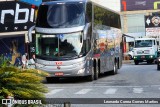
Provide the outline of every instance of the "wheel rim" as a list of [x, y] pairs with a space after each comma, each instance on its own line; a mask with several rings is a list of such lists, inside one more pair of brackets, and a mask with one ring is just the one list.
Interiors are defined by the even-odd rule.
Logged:
[[116, 67], [115, 69], [115, 63], [114, 66], [114, 74], [115, 72]]
[[98, 68], [97, 66], [95, 73], [95, 80], [99, 79], [98, 78]]
[[94, 67], [92, 67], [92, 75], [91, 73], [92, 77], [92, 80], [94, 80]]
[[117, 63], [115, 61], [114, 68], [114, 74], [116, 74]]

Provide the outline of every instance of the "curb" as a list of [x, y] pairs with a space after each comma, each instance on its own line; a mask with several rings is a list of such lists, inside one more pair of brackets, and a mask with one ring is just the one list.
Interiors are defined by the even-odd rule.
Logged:
[[128, 64], [133, 63], [133, 60], [123, 60], [122, 63], [124, 64]]

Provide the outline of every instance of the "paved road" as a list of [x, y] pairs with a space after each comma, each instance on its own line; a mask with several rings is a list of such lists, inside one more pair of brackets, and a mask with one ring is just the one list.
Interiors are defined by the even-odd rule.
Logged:
[[[131, 63], [132, 64], [123, 64], [122, 68], [119, 71], [117, 75], [111, 75], [108, 73], [105, 75], [99, 76], [101, 77], [97, 80], [92, 82], [88, 82], [85, 78], [81, 78], [61, 79], [60, 81], [51, 83], [45, 83], [45, 84], [49, 89], [50, 91], [46, 95], [47, 98], [160, 98], [160, 71], [156, 70], [156, 64], [150, 65], [145, 64], [147, 63], [143, 63], [139, 65], [135, 65]], [[139, 105], [135, 104], [131, 104], [127, 105], [128, 104], [122, 105], [123, 104], [115, 105], [116, 104], [99, 105], [95, 104], [97, 105], [91, 105], [94, 107], [107, 107], [105, 106], [112, 107], [112, 106], [131, 107], [159, 107], [160, 105], [160, 104], [144, 105], [143, 104]], [[73, 105], [71, 106], [80, 107], [91, 107], [88, 105]]]

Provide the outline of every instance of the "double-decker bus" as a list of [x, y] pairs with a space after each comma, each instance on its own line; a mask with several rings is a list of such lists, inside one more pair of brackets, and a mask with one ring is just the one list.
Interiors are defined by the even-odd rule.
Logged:
[[35, 28], [35, 41], [32, 41], [31, 33], [34, 27], [29, 30], [29, 38], [30, 42], [35, 42], [36, 58], [36, 68], [47, 72], [51, 75], [45, 79], [49, 82], [54, 79], [56, 80], [62, 77], [72, 77], [87, 76], [88, 80], [92, 81], [98, 79], [99, 74], [104, 73], [110, 71], [114, 74], [116, 74], [118, 69], [122, 64], [122, 35], [121, 30], [120, 15], [117, 13], [90, 1], [86, 0], [55, 0], [57, 1], [46, 2], [42, 3], [39, 7]]

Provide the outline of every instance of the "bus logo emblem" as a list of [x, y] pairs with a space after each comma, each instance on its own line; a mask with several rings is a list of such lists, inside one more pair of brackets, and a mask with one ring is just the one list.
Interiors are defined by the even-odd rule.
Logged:
[[62, 64], [62, 62], [55, 62], [57, 66], [63, 65]]

